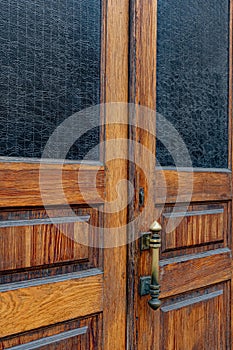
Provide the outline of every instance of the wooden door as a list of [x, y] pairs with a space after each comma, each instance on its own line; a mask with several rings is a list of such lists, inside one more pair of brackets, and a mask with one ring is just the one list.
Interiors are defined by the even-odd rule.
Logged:
[[[128, 0], [100, 1], [28, 1], [9, 0], [1, 2], [1, 54], [1, 101], [0, 113], [1, 117], [0, 200], [0, 349], [124, 349], [126, 344], [126, 247], [114, 247], [107, 237], [101, 237], [99, 228], [124, 226], [126, 219], [126, 211], [104, 217], [105, 207], [116, 197], [112, 190], [121, 177], [126, 178], [127, 165], [114, 159], [110, 161], [111, 151], [108, 146], [95, 153], [90, 160], [80, 163], [80, 158], [88, 149], [88, 145], [110, 139], [127, 136], [127, 126], [111, 127], [108, 123], [109, 114], [107, 110], [96, 117], [101, 118], [102, 129], [97, 128], [86, 136], [72, 149], [67, 161], [59, 161], [59, 154], [62, 143], [70, 140], [57, 139], [57, 144], [52, 153], [40, 165], [40, 157], [47, 140], [57, 125], [70, 115], [94, 104], [116, 101], [128, 102]], [[127, 114], [120, 112], [121, 120], [127, 122]]]
[[[151, 275], [151, 250], [141, 250], [141, 239], [129, 246], [129, 264], [128, 269], [130, 294], [128, 299], [129, 309], [129, 349], [191, 350], [212, 349], [232, 349], [231, 323], [232, 303], [232, 105], [232, 1], [137, 1], [131, 6], [131, 77], [130, 81], [132, 102], [138, 104], [137, 112], [131, 116], [131, 127], [130, 136], [132, 140], [144, 145], [158, 159], [154, 163], [143, 153], [139, 153], [132, 142], [131, 152], [135, 164], [144, 164], [140, 167], [131, 166], [130, 175], [136, 186], [135, 202], [130, 209], [130, 217], [132, 221], [145, 210], [144, 220], [139, 220], [132, 231], [132, 239], [148, 232], [153, 221], [158, 220], [162, 227], [161, 235], [160, 264], [161, 308], [154, 312], [147, 303], [150, 298], [147, 291], [141, 291], [140, 279]], [[191, 159], [191, 166], [184, 154], [180, 154], [182, 147], [177, 151], [176, 133], [171, 133], [167, 120], [173, 124], [183, 140]], [[157, 125], [155, 121], [155, 112], [146, 111], [142, 119], [141, 105], [157, 112]], [[143, 189], [145, 197], [143, 205], [140, 199], [140, 193]]]

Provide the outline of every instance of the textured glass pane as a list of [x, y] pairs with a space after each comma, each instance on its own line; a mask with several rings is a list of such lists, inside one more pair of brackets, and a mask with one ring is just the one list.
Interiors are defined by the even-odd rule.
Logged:
[[[157, 69], [157, 111], [173, 124], [182, 137], [189, 151], [194, 167], [202, 167], [227, 168], [228, 162], [228, 93], [229, 89], [228, 82], [229, 58], [229, 0], [158, 0], [158, 36]], [[157, 141], [157, 158], [159, 163], [164, 166], [175, 166], [171, 151], [170, 155], [160, 141]], [[184, 156], [179, 166], [188, 166]], [[172, 144], [172, 135], [168, 135]], [[162, 133], [166, 134], [167, 130], [165, 128]]]
[[[45, 145], [50, 135], [61, 122], [76, 112], [100, 102], [100, 86], [101, 0], [0, 0], [0, 146], [0, 156], [15, 157], [41, 157]], [[78, 141], [68, 154], [68, 159], [81, 159], [92, 145], [98, 144], [99, 138], [99, 130], [94, 130]], [[53, 153], [53, 158], [60, 158], [59, 149], [64, 140], [58, 140], [57, 151]], [[97, 150], [93, 157], [98, 158]]]

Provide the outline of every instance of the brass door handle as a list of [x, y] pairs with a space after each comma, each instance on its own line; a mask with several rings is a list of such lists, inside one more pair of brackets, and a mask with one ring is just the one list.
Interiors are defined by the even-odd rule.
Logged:
[[161, 238], [160, 233], [162, 229], [161, 225], [156, 221], [151, 225], [150, 229], [151, 233], [152, 233], [150, 239], [150, 246], [152, 249], [152, 268], [151, 283], [149, 289], [149, 291], [151, 298], [148, 302], [149, 306], [154, 310], [156, 310], [161, 306], [161, 302], [159, 299], [160, 290], [159, 279], [159, 249], [161, 246]]

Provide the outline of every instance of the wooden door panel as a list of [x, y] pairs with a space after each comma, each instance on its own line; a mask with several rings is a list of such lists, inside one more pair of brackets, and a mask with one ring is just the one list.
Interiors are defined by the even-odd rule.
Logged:
[[6, 284], [0, 288], [1, 315], [0, 328], [0, 336], [3, 337], [58, 323], [92, 314], [101, 312], [103, 307], [103, 278], [101, 270], [93, 269], [88, 271], [69, 274], [63, 276], [49, 277], [42, 279]]
[[179, 293], [184, 293], [190, 290], [199, 288], [231, 279], [231, 251], [227, 248], [223, 248], [201, 253], [186, 255], [174, 258], [162, 260], [160, 261], [161, 281], [161, 298], [178, 294]]
[[102, 328], [102, 313], [89, 317], [53, 326], [48, 327], [50, 328], [42, 328], [36, 331], [27, 332], [19, 336], [16, 336], [10, 339], [3, 340], [2, 345], [0, 349], [10, 349], [14, 350], [39, 349], [59, 350], [76, 349], [80, 350], [84, 349], [88, 349], [92, 350], [101, 348], [102, 338], [101, 330]]
[[[197, 204], [194, 203], [185, 208], [182, 204], [170, 205], [166, 206], [163, 211], [161, 217], [161, 223], [163, 228], [161, 233], [162, 237], [162, 247], [161, 249], [162, 257], [165, 258], [194, 253], [221, 248], [229, 246], [229, 235], [230, 225], [229, 214], [231, 210], [231, 202], [204, 202]], [[173, 225], [175, 229], [167, 231], [168, 226]]]
[[[211, 204], [206, 204], [202, 204], [189, 206], [188, 211], [184, 212], [182, 207], [176, 207], [175, 213], [172, 213], [175, 207], [167, 207], [162, 214], [161, 223], [163, 228], [162, 235], [162, 247], [161, 252], [164, 253], [175, 250], [177, 256], [177, 251], [184, 248], [201, 246], [205, 245], [209, 246], [215, 244], [219, 247], [221, 246], [219, 243], [227, 244], [228, 214], [228, 208], [227, 203]], [[166, 232], [167, 223], [169, 222], [174, 225], [175, 229], [170, 232]], [[181, 223], [176, 228], [176, 220], [182, 219], [183, 218]]]
[[[3, 345], [6, 337], [10, 338], [25, 332], [29, 332], [42, 327], [50, 327], [55, 324], [62, 323], [88, 315], [103, 313], [103, 251], [97, 247], [102, 244], [96, 232], [95, 227], [101, 224], [101, 216], [98, 212], [98, 206], [91, 208], [80, 206], [72, 207], [73, 213], [65, 207], [51, 207], [46, 210], [42, 208], [2, 209], [0, 215], [1, 267], [0, 276], [1, 280], [0, 295], [1, 314], [0, 323], [0, 336]], [[76, 340], [76, 344], [85, 344], [84, 340]], [[80, 334], [78, 338], [88, 339], [85, 331], [85, 336]], [[68, 342], [63, 341], [61, 336], [61, 347]], [[103, 326], [99, 323], [99, 328]]]
[[[78, 262], [87, 264], [89, 261], [89, 266], [96, 266], [93, 260], [93, 256], [97, 256], [96, 247], [100, 243], [94, 229], [89, 228], [97, 225], [99, 218], [97, 209], [91, 209], [79, 207], [73, 207], [73, 217], [67, 208], [45, 210], [42, 208], [27, 210], [2, 210], [0, 214], [2, 220], [0, 223], [0, 240], [1, 244], [0, 259], [0, 271], [15, 270], [36, 267], [47, 266], [55, 264]], [[94, 248], [88, 248], [89, 245]]]
[[227, 307], [229, 304], [230, 292], [230, 285], [228, 282], [216, 285], [212, 287], [206, 288], [181, 295], [174, 296], [163, 301], [163, 305], [161, 308], [161, 321], [163, 325], [160, 341], [161, 343], [161, 349], [172, 350], [181, 350], [185, 349], [200, 350], [204, 350], [215, 349], [224, 350], [229, 348], [230, 316], [230, 311]]

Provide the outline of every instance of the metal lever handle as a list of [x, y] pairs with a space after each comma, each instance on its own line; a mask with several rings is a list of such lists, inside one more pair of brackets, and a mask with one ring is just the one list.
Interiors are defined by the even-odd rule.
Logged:
[[161, 302], [159, 299], [160, 290], [159, 279], [159, 249], [161, 246], [161, 237], [159, 233], [161, 232], [162, 228], [160, 224], [156, 221], [151, 225], [150, 230], [152, 233], [150, 240], [150, 246], [152, 249], [152, 272], [150, 288], [150, 292], [151, 298], [148, 302], [149, 306], [154, 310], [156, 310], [161, 306]]

